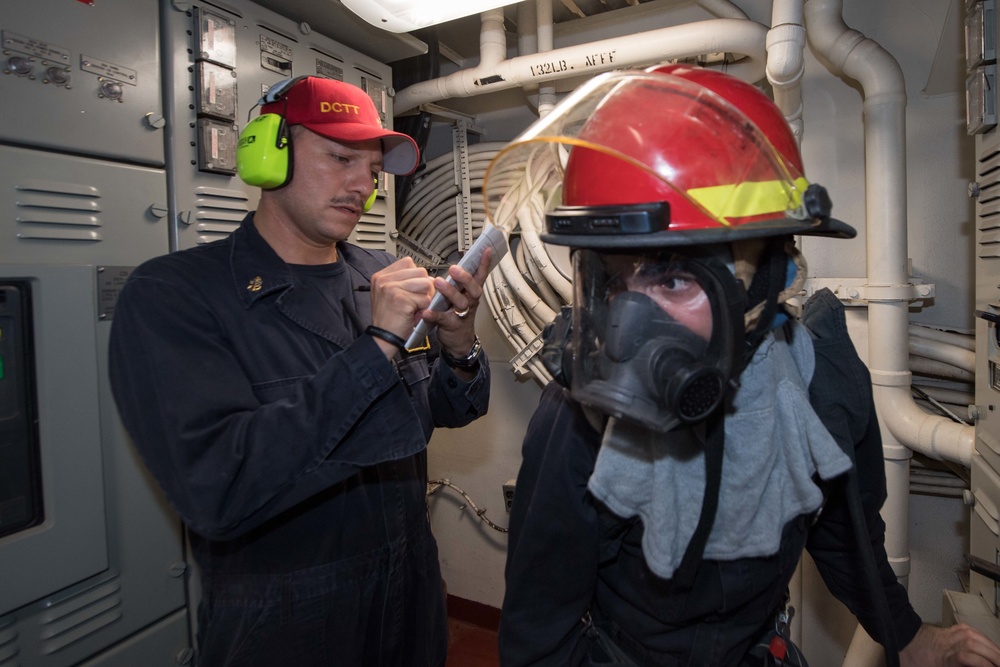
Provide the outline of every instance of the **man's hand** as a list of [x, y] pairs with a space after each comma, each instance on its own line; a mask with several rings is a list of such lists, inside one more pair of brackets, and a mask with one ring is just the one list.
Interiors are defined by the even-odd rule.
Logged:
[[471, 274], [457, 265], [449, 266], [449, 275], [455, 283], [454, 285], [439, 277], [434, 279], [434, 286], [448, 301], [453, 308], [443, 311], [423, 310], [419, 316], [432, 326], [436, 325], [438, 339], [444, 349], [454, 357], [464, 357], [473, 346], [476, 337], [475, 328], [475, 317], [482, 294], [482, 286], [485, 281], [489, 271], [492, 248], [487, 248], [483, 254], [478, 268], [475, 274]]
[[959, 624], [944, 628], [924, 623], [913, 639], [900, 653], [900, 667], [1000, 667], [1000, 649], [984, 634], [965, 624]]
[[[418, 313], [428, 306], [433, 295], [434, 283], [425, 269], [416, 265], [410, 257], [404, 257], [372, 275], [371, 284], [372, 324], [395, 334], [404, 340], [412, 329], [418, 317]], [[381, 338], [376, 338], [376, 342], [390, 360], [399, 349]]]

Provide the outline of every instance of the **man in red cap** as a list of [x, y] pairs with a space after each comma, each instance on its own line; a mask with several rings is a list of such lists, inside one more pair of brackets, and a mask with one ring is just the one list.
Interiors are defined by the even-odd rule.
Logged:
[[[417, 168], [419, 154], [412, 138], [383, 128], [370, 97], [354, 85], [316, 77], [304, 77], [274, 86], [264, 98], [261, 115], [244, 129], [239, 150], [240, 176], [262, 189], [259, 206], [228, 239], [152, 259], [133, 271], [117, 302], [110, 344], [110, 377], [122, 421], [148, 467], [189, 530], [192, 550], [200, 568], [202, 592], [198, 615], [198, 665], [296, 665], [444, 666], [448, 628], [438, 558], [426, 510], [426, 445], [435, 426], [461, 427], [487, 412], [490, 369], [475, 332], [474, 317], [489, 263], [489, 253], [474, 275], [456, 266], [448, 271], [455, 284], [430, 276], [411, 260], [355, 246], [346, 240], [372, 202], [379, 172], [406, 174]], [[405, 338], [422, 318], [435, 330], [418, 348], [406, 350]], [[435, 290], [449, 299], [451, 310], [427, 310]]]

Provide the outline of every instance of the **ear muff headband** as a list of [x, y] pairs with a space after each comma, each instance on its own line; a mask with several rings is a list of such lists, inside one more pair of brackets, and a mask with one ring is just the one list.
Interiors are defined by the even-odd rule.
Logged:
[[310, 77], [306, 75], [297, 77], [285, 79], [270, 86], [267, 91], [258, 101], [257, 105], [262, 106], [266, 104], [276, 102], [282, 99], [285, 94], [295, 85], [300, 81]]

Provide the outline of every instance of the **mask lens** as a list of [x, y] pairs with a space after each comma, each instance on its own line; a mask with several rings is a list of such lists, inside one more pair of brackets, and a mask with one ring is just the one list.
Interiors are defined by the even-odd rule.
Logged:
[[711, 306], [705, 288], [686, 266], [684, 258], [674, 255], [630, 255], [603, 255], [602, 259], [608, 276], [609, 290], [607, 300], [610, 304], [619, 293], [628, 291], [646, 295], [664, 312], [677, 322], [706, 341], [711, 338], [712, 326]]
[[703, 420], [720, 402], [727, 379], [721, 365], [720, 341], [714, 335], [717, 317], [727, 317], [721, 309], [716, 280], [703, 265], [685, 256], [670, 252], [630, 254], [578, 250], [575, 254], [574, 367], [571, 391], [577, 400], [616, 418], [631, 420], [663, 433], [681, 424]]

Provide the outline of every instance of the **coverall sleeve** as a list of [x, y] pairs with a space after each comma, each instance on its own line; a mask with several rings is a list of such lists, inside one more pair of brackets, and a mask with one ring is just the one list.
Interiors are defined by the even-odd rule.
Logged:
[[[355, 474], [360, 468], [413, 455], [426, 447], [426, 438], [415, 406], [398, 374], [370, 337], [365, 336], [297, 378], [279, 374], [306, 352], [289, 348], [284, 359], [255, 351], [253, 336], [266, 337], [267, 332], [235, 332], [223, 325], [215, 307], [183, 281], [170, 280], [138, 270], [121, 291], [114, 315], [109, 349], [111, 386], [125, 427], [150, 470], [185, 523], [200, 536], [220, 540], [238, 537], [305, 499]], [[270, 377], [288, 378], [254, 386], [246, 365], [249, 356], [254, 364], [275, 365]], [[485, 412], [482, 394], [466, 398], [466, 412]], [[248, 340], [231, 340], [244, 335]]]
[[[842, 307], [838, 302], [839, 316], [822, 325], [806, 322], [815, 335], [816, 371], [810, 387], [811, 403], [833, 437], [854, 462], [867, 534], [877, 567], [877, 574], [888, 603], [891, 618], [900, 650], [910, 642], [919, 628], [921, 620], [909, 602], [906, 590], [897, 580], [884, 549], [885, 525], [879, 513], [887, 495], [881, 439], [872, 393], [870, 374], [848, 338]], [[885, 632], [867, 583], [848, 508], [846, 475], [832, 482], [823, 510], [807, 541], [807, 548], [828, 588], [857, 618], [868, 634], [877, 641], [884, 642]]]
[[486, 350], [481, 350], [479, 367], [474, 377], [469, 382], [459, 378], [455, 372], [439, 357], [433, 362], [429, 392], [429, 399], [434, 425], [439, 427], [454, 428], [465, 426], [486, 413], [489, 400], [491, 372]]
[[544, 390], [539, 406], [529, 424], [523, 444], [523, 461], [517, 478], [511, 514], [506, 569], [506, 588], [498, 636], [501, 662], [505, 667], [538, 666], [548, 665], [562, 667], [576, 664], [574, 656], [582, 635], [581, 619], [588, 610], [595, 589], [598, 565], [598, 524], [596, 511], [586, 487], [594, 463], [593, 454], [585, 439], [594, 435], [582, 414], [565, 399], [563, 388], [552, 382]]

